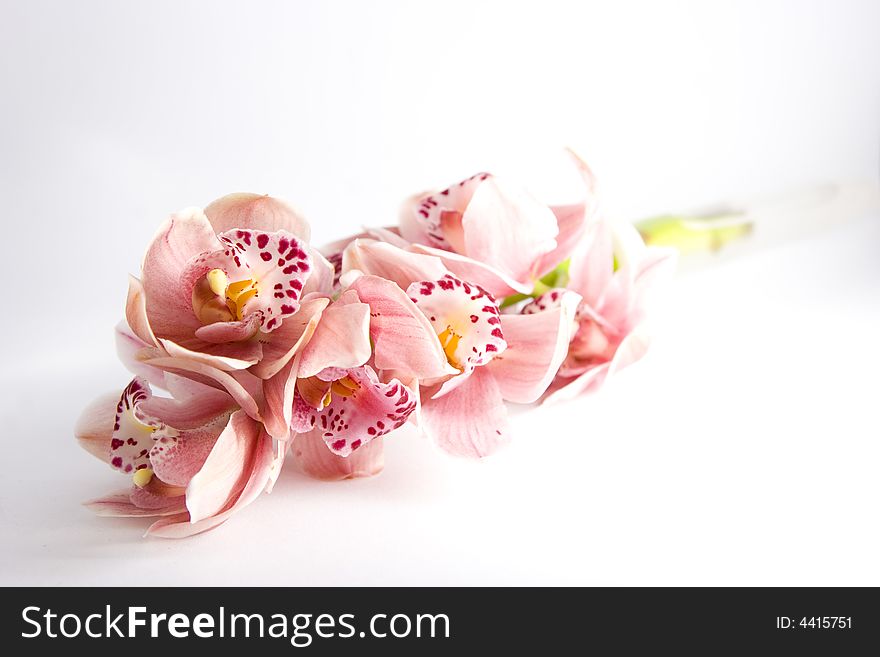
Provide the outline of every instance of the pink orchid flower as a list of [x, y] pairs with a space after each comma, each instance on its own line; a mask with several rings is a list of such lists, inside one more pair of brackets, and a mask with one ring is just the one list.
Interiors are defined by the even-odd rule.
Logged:
[[129, 478], [132, 483], [128, 491], [94, 500], [87, 505], [99, 515], [126, 517], [151, 517], [156, 519], [147, 531], [148, 536], [185, 537], [212, 529], [271, 488], [280, 471], [284, 450], [225, 393], [181, 378], [170, 376], [167, 380], [175, 398], [154, 397], [147, 382], [139, 377], [132, 380], [120, 396], [102, 397], [83, 412], [75, 433], [84, 448]]
[[[544, 402], [561, 401], [598, 388], [611, 376], [643, 357], [648, 347], [647, 310], [655, 287], [670, 277], [675, 265], [676, 253], [671, 249], [646, 246], [634, 227], [626, 223], [612, 225], [603, 219], [592, 223], [570, 264], [568, 289], [578, 292], [582, 299], [575, 316], [576, 325], [566, 357]], [[563, 289], [553, 289], [524, 306], [522, 314], [542, 313], [562, 303]]]
[[595, 209], [595, 193], [593, 176], [584, 162], [571, 153], [584, 182], [584, 200], [574, 204], [552, 207], [541, 204], [525, 192], [488, 173], [479, 173], [439, 192], [415, 195], [405, 202], [400, 214], [399, 235], [387, 230], [374, 232], [374, 236], [400, 246], [400, 238], [411, 243], [410, 250], [438, 257], [451, 272], [461, 279], [474, 282], [500, 298], [516, 293], [531, 293], [535, 282], [568, 257], [580, 238]]
[[507, 414], [504, 402], [533, 403], [545, 392], [566, 355], [579, 295], [572, 292], [562, 293], [559, 304], [545, 312], [526, 315], [501, 315], [494, 296], [478, 285], [453, 275], [437, 257], [410, 252], [381, 241], [358, 239], [343, 254], [343, 280], [352, 279], [351, 288], [371, 309], [370, 334], [375, 344], [374, 363], [378, 369], [390, 371], [420, 390], [420, 426], [440, 447], [454, 454], [479, 457], [493, 453], [507, 439]]
[[144, 258], [142, 280], [131, 278], [126, 314], [129, 331], [143, 343], [171, 357], [182, 357], [222, 371], [243, 370], [263, 360], [266, 344], [283, 341], [287, 337], [280, 327], [299, 309], [303, 297], [312, 292], [329, 291], [334, 273], [331, 264], [307, 244], [309, 226], [284, 202], [264, 195], [234, 194], [215, 201], [204, 211], [192, 208], [173, 215], [158, 231]]

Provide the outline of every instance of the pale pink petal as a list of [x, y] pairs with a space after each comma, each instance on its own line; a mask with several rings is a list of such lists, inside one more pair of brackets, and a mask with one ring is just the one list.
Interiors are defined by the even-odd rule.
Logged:
[[202, 341], [188, 347], [167, 339], [160, 338], [159, 342], [164, 350], [170, 356], [200, 363], [205, 366], [225, 371], [243, 370], [258, 362], [262, 355], [262, 344], [257, 341], [252, 341], [218, 344], [212, 344]]
[[312, 269], [310, 274], [304, 285], [303, 292], [303, 296], [310, 294], [317, 294], [327, 296], [331, 295], [338, 279], [335, 265], [317, 250], [308, 245], [305, 249], [310, 258], [312, 265]]
[[504, 353], [492, 360], [488, 367], [494, 375], [505, 400], [518, 403], [532, 403], [539, 399], [549, 386], [567, 355], [570, 340], [576, 328], [575, 315], [581, 296], [569, 291], [558, 291], [558, 301], [555, 307], [534, 314], [512, 315], [502, 315], [501, 320], [507, 347]]
[[180, 340], [192, 335], [202, 324], [193, 311], [192, 300], [192, 288], [181, 284], [181, 279], [191, 260], [201, 254], [221, 249], [221, 245], [207, 218], [200, 209], [192, 208], [173, 215], [159, 230], [148, 249], [143, 262], [142, 284], [145, 296], [146, 314], [153, 332], [157, 336]]
[[484, 457], [494, 452], [507, 440], [508, 422], [506, 409], [503, 402], [500, 389], [492, 373], [485, 367], [478, 367], [465, 383], [442, 397], [422, 401], [422, 428], [444, 450], [455, 455], [471, 457]]
[[298, 434], [292, 444], [291, 451], [294, 462], [301, 471], [311, 477], [322, 480], [331, 481], [373, 476], [381, 472], [384, 466], [384, 438], [380, 437], [368, 443], [347, 457], [338, 456], [329, 449], [321, 436], [321, 430], [315, 430], [306, 433]]
[[571, 258], [568, 287], [582, 296], [585, 304], [595, 308], [599, 306], [614, 273], [614, 253], [611, 228], [605, 220], [597, 220], [590, 224]]
[[553, 404], [568, 401], [588, 392], [598, 389], [604, 381], [608, 372], [609, 364], [607, 362], [593, 366], [575, 378], [557, 378], [550, 387], [547, 394], [542, 401], [542, 404]]
[[193, 523], [217, 514], [226, 509], [242, 491], [247, 483], [249, 472], [258, 445], [261, 431], [260, 425], [240, 410], [230, 416], [227, 426], [221, 432], [204, 464], [197, 474], [191, 478], [186, 491], [186, 503]]
[[479, 285], [497, 297], [502, 298], [517, 293], [526, 294], [531, 293], [534, 287], [534, 282], [520, 282], [488, 263], [478, 261], [456, 253], [418, 244], [412, 244], [408, 249], [414, 253], [437, 257], [448, 270], [463, 280], [467, 280]]
[[[176, 373], [186, 375], [195, 375], [203, 382], [212, 382], [218, 384], [229, 393], [238, 405], [249, 415], [256, 420], [261, 421], [258, 403], [254, 397], [254, 392], [243, 385], [239, 379], [229, 373], [195, 360], [181, 357], [171, 357], [159, 354], [154, 354], [146, 357], [144, 363], [151, 365]], [[243, 376], [248, 373], [239, 373]]]
[[406, 289], [411, 283], [422, 280], [435, 280], [449, 273], [440, 260], [435, 257], [406, 251], [387, 243], [373, 240], [358, 239], [348, 246], [343, 254], [343, 274], [353, 270], [380, 277], [396, 283], [401, 289]]
[[74, 433], [79, 443], [85, 450], [106, 463], [110, 464], [110, 445], [115, 423], [117, 404], [119, 400], [119, 393], [108, 393], [98, 398], [88, 405], [81, 413], [75, 426]]
[[354, 291], [348, 291], [355, 297], [355, 302], [345, 301], [341, 298], [324, 311], [312, 338], [304, 348], [299, 366], [298, 376], [302, 378], [313, 376], [327, 367], [352, 368], [362, 365], [369, 359], [372, 351], [370, 343], [370, 306], [359, 302]]
[[285, 230], [306, 241], [310, 240], [310, 230], [308, 222], [294, 209], [283, 200], [266, 195], [247, 193], [233, 193], [215, 200], [205, 209], [205, 213], [217, 234], [235, 229], [248, 229], [269, 232]]
[[410, 246], [410, 242], [403, 238], [398, 228], [394, 227], [375, 227], [373, 228], [368, 228], [366, 234], [362, 237], [370, 237], [385, 242], [402, 249], [406, 249]]
[[257, 313], [253, 313], [238, 321], [222, 321], [200, 327], [195, 333], [196, 337], [209, 343], [219, 344], [249, 340], [258, 333], [261, 323], [261, 316]]
[[328, 449], [339, 456], [346, 457], [376, 438], [387, 434], [403, 425], [415, 409], [416, 403], [409, 389], [395, 379], [385, 383], [380, 382], [371, 367], [365, 366], [333, 374], [334, 377], [344, 374], [340, 381], [331, 387], [331, 401], [322, 409], [311, 409], [308, 424], [319, 432]]
[[132, 485], [129, 496], [130, 501], [139, 508], [167, 512], [178, 512], [185, 509], [184, 488], [176, 486], [169, 486], [155, 477], [152, 477], [149, 483], [142, 487]]
[[146, 312], [146, 298], [141, 280], [129, 275], [129, 286], [125, 312], [127, 325], [133, 334], [146, 344], [158, 347], [158, 343], [149, 324]]
[[112, 517], [154, 517], [178, 514], [186, 508], [182, 499], [173, 505], [156, 508], [142, 508], [132, 503], [130, 491], [126, 491], [101, 497], [84, 503], [84, 506], [99, 516]]
[[115, 326], [115, 336], [117, 355], [124, 366], [136, 376], [146, 379], [150, 384], [159, 388], [166, 388], [166, 373], [157, 367], [148, 365], [142, 361], [146, 354], [155, 354], [158, 350], [145, 343], [132, 332], [124, 321]]
[[428, 320], [438, 337], [450, 364], [465, 374], [486, 363], [505, 350], [506, 346], [498, 306], [491, 294], [478, 286], [447, 275], [439, 280], [414, 282], [407, 290], [408, 295]]
[[263, 346], [263, 359], [249, 370], [262, 379], [269, 379], [275, 376], [310, 340], [316, 329], [324, 310], [330, 302], [330, 298], [319, 297], [305, 300], [296, 314], [286, 319], [282, 325], [270, 334], [270, 339]]
[[200, 520], [193, 520], [188, 512], [163, 518], [154, 523], [147, 531], [147, 535], [168, 538], [182, 538], [194, 535], [214, 528], [226, 521], [233, 513], [253, 502], [258, 496], [269, 488], [274, 481], [282, 464], [284, 452], [276, 450], [270, 437], [263, 432], [251, 447], [248, 463], [244, 469], [244, 484], [241, 492], [218, 513]]
[[176, 436], [163, 436], [156, 440], [149, 454], [150, 465], [156, 477], [168, 485], [186, 487], [194, 476], [201, 470], [219, 436], [229, 423], [229, 413], [213, 418], [201, 426], [183, 431]]
[[442, 347], [430, 322], [402, 289], [390, 281], [376, 276], [361, 276], [352, 285], [361, 301], [368, 304], [371, 309], [370, 334], [374, 342], [374, 362], [378, 369], [399, 371], [407, 378], [431, 380], [459, 372], [449, 365]]
[[507, 185], [491, 175], [481, 183], [474, 192], [461, 219], [467, 256], [477, 261], [489, 264], [522, 284], [531, 284], [537, 277], [541, 257], [556, 248], [557, 244], [555, 239], [559, 231], [555, 217], [548, 207], [541, 204], [523, 191]]
[[[151, 396], [140, 403], [139, 409], [148, 417], [161, 418], [162, 422], [179, 430], [195, 429], [210, 423], [218, 417], [229, 413], [238, 407], [235, 401], [226, 391], [189, 381], [189, 385], [198, 386], [193, 393], [172, 397]], [[169, 373], [168, 380], [176, 382], [170, 391], [175, 395], [180, 395], [180, 383], [183, 378]]]
[[263, 397], [265, 401], [261, 413], [266, 431], [274, 438], [280, 441], [288, 440], [291, 428], [292, 416], [295, 404], [294, 400], [300, 356], [298, 354], [293, 360], [289, 361], [272, 377], [263, 381], [262, 388]]
[[579, 156], [569, 149], [568, 152], [578, 170], [583, 183], [583, 200], [573, 204], [554, 206], [550, 208], [556, 217], [559, 233], [556, 238], [557, 248], [541, 257], [537, 275], [542, 276], [551, 271], [561, 262], [570, 256], [577, 247], [588, 225], [598, 211], [596, 184], [595, 177], [589, 167]]

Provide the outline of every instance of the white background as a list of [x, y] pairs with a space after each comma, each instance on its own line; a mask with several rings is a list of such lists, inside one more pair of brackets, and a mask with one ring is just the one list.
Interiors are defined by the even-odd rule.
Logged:
[[517, 413], [514, 445], [485, 463], [449, 459], [407, 430], [388, 440], [386, 471], [377, 479], [323, 485], [287, 471], [275, 490], [213, 533], [179, 542], [140, 539], [143, 522], [94, 518], [78, 503], [124, 485], [117, 475], [77, 448], [71, 431], [80, 408], [96, 395], [125, 385], [127, 375], [114, 359], [111, 329], [121, 314], [128, 272], [136, 272], [146, 242], [167, 213], [239, 189], [285, 196], [309, 216], [317, 244], [369, 225], [392, 223], [403, 196], [487, 169], [510, 173], [549, 193], [561, 164], [557, 149], [570, 144], [588, 158], [599, 176], [608, 213], [627, 218], [830, 182], [877, 181], [880, 152], [880, 5], [875, 2], [272, 2], [9, 2], [0, 1], [0, 191], [2, 195], [2, 439], [0, 584], [568, 584], [879, 584], [877, 395], [880, 214], [850, 211], [827, 217], [836, 227], [804, 238], [789, 225], [790, 242], [679, 276], [671, 291], [651, 354], [601, 394], [563, 407]]

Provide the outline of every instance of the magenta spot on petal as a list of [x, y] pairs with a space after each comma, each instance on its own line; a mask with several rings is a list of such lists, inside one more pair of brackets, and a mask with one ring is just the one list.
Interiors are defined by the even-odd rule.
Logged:
[[351, 443], [351, 448], [353, 451], [357, 449], [361, 446], [362, 442], [360, 439], [357, 439]]
[[476, 323], [478, 320], [479, 319], [477, 315], [470, 315], [470, 318], [472, 323]]
[[267, 262], [271, 260], [272, 259], [272, 255], [268, 252], [265, 251], [260, 253], [260, 256], [263, 261]]
[[269, 236], [266, 234], [259, 234], [257, 237], [257, 244], [260, 249], [265, 248], [269, 240]]
[[115, 467], [120, 468], [122, 465], [122, 458], [117, 456], [112, 459], [111, 464]]
[[334, 441], [331, 446], [335, 450], [340, 450], [344, 448], [346, 444], [346, 440], [344, 439], [339, 439], [341, 440]]

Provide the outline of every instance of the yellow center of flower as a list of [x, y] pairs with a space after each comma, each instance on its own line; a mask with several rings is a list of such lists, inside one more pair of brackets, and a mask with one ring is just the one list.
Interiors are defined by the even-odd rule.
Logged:
[[248, 301], [258, 294], [259, 290], [257, 280], [247, 279], [230, 283], [227, 274], [221, 269], [217, 268], [209, 271], [194, 287], [192, 295], [193, 307], [196, 314], [203, 323], [208, 324], [217, 322], [241, 320], [244, 315], [244, 308]]
[[456, 353], [458, 349], [462, 334], [458, 332], [450, 325], [442, 332], [438, 334], [438, 336], [449, 364], [458, 369], [462, 369], [456, 357]]
[[132, 477], [133, 482], [137, 487], [142, 488], [149, 484], [149, 483], [153, 477], [153, 471], [151, 468], [147, 467], [135, 471]]

